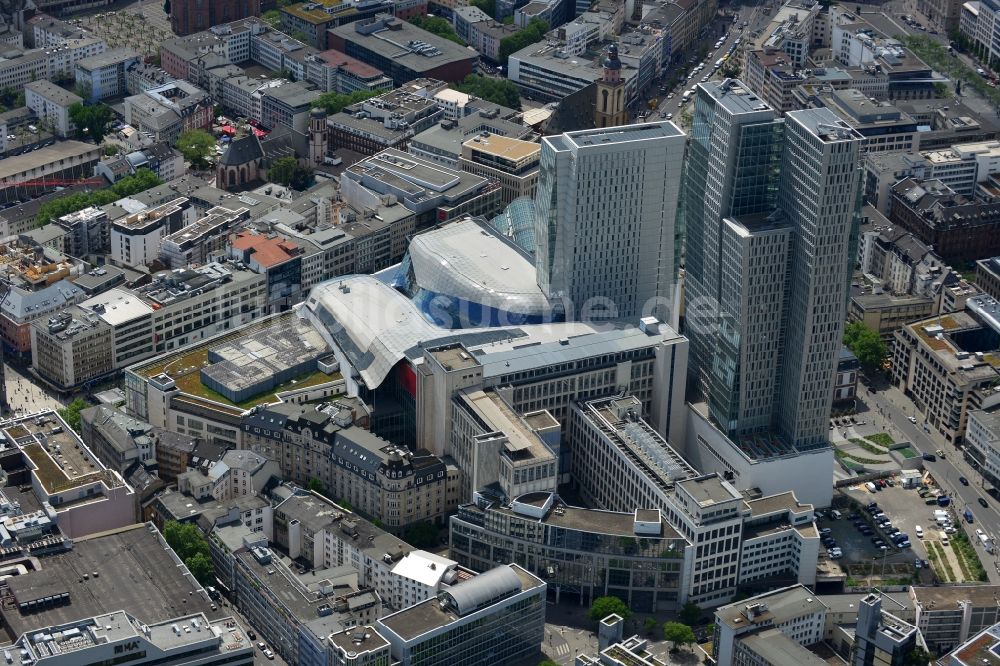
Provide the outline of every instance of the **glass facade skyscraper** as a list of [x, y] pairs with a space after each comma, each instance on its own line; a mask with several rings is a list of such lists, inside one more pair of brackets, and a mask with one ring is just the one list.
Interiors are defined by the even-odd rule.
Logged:
[[689, 373], [691, 393], [706, 401], [711, 419], [731, 438], [777, 434], [784, 443], [800, 450], [826, 446], [833, 379], [846, 308], [852, 250], [856, 237], [860, 206], [859, 156], [863, 138], [825, 108], [791, 112], [784, 118], [737, 80], [699, 85], [682, 191], [681, 217], [685, 235], [685, 333], [691, 341]]

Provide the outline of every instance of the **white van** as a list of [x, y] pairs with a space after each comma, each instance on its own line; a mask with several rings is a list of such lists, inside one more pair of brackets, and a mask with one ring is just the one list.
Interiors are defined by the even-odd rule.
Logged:
[[875, 484], [872, 482], [866, 482], [865, 486], [869, 492], [873, 494], [877, 492], [877, 488]]
[[915, 533], [918, 539], [919, 538], [923, 538], [924, 534], [924, 531], [922, 527], [923, 526], [917, 525], [915, 527]]
[[840, 520], [842, 517], [842, 513], [837, 510], [831, 510], [830, 515], [833, 520]]

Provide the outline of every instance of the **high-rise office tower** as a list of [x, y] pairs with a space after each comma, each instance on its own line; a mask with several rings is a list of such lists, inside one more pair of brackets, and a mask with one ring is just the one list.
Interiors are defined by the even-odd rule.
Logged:
[[730, 80], [699, 85], [683, 188], [682, 217], [687, 239], [685, 259], [685, 332], [691, 341], [690, 382], [693, 393], [706, 401], [710, 418], [731, 438], [774, 433], [787, 445], [803, 450], [827, 445], [833, 379], [846, 309], [852, 241], [856, 234], [859, 208], [859, 153], [863, 138], [826, 109], [790, 112], [784, 119], [739, 81]]
[[649, 313], [663, 318], [671, 316], [679, 246], [675, 221], [686, 136], [672, 122], [657, 122], [573, 132], [543, 138], [536, 198], [535, 258], [538, 285], [551, 300], [565, 304], [568, 318], [635, 318]]
[[792, 227], [785, 335], [777, 429], [798, 449], [828, 445], [828, 423], [832, 402], [831, 388], [841, 344], [853, 261], [855, 256], [861, 205], [859, 162], [864, 138], [827, 108], [789, 112], [786, 116], [785, 148], [783, 152], [779, 207]]

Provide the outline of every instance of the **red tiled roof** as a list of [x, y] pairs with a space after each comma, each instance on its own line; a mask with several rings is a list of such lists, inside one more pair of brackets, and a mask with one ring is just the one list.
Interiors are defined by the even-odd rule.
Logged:
[[254, 261], [263, 267], [268, 268], [284, 262], [298, 254], [298, 245], [279, 237], [269, 237], [249, 232], [240, 232], [231, 244], [233, 248], [243, 251], [250, 250]]

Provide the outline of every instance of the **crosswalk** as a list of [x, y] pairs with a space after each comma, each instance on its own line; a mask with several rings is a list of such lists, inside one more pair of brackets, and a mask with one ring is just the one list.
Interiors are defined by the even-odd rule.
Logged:
[[564, 643], [554, 648], [554, 650], [557, 656], [562, 656], [566, 655], [570, 653], [570, 647], [568, 643]]

